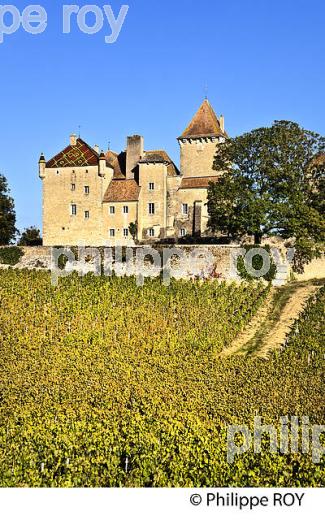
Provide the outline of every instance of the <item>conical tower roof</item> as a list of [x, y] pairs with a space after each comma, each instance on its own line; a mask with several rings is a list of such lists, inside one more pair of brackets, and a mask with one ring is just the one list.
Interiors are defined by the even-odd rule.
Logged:
[[221, 128], [220, 123], [217, 116], [212, 107], [206, 98], [201, 105], [199, 109], [194, 116], [192, 120], [186, 129], [180, 137], [180, 139], [186, 138], [207, 137], [217, 137], [226, 135], [225, 131]]

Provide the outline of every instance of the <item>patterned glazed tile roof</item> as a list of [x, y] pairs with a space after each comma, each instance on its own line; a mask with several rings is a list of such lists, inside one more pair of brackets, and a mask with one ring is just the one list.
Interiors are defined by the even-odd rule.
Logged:
[[113, 179], [109, 185], [106, 192], [104, 196], [103, 202], [126, 202], [137, 201], [139, 198], [140, 188], [136, 181], [132, 179]]
[[187, 177], [183, 178], [179, 189], [195, 189], [193, 188], [200, 189], [207, 189], [209, 185], [209, 182], [218, 182], [220, 176], [209, 176], [205, 177]]
[[212, 107], [207, 99], [204, 101], [186, 129], [180, 137], [181, 138], [210, 137], [224, 136], [227, 134], [221, 130], [219, 121]]
[[73, 167], [94, 166], [98, 165], [99, 160], [99, 156], [93, 148], [80, 138], [78, 138], [75, 146], [70, 145], [46, 163], [46, 168], [52, 168]]

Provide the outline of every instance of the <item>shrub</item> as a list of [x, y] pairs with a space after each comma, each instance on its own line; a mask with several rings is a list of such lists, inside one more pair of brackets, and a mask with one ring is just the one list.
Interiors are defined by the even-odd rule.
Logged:
[[[244, 246], [246, 252], [252, 249], [259, 248], [264, 250], [269, 253], [271, 262], [269, 271], [264, 275], [261, 278], [271, 283], [275, 278], [277, 273], [277, 267], [272, 256], [269, 245], [263, 247], [254, 245]], [[241, 278], [247, 281], [251, 281], [255, 279], [252, 275], [247, 272], [246, 264], [244, 257], [240, 256], [237, 261], [237, 271]], [[259, 255], [255, 255], [252, 260], [252, 265], [255, 270], [260, 270], [263, 266], [263, 257]]]
[[24, 254], [24, 253], [20, 247], [14, 246], [10, 246], [12, 247], [8, 247], [0, 248], [0, 263], [13, 266], [17, 264], [20, 260], [20, 259]]

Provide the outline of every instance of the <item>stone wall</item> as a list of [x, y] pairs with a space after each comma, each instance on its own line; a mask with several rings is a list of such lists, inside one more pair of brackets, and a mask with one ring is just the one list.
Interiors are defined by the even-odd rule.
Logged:
[[[233, 245], [178, 245], [173, 247], [154, 246], [153, 250], [160, 255], [162, 266], [166, 264], [166, 258], [171, 268], [173, 277], [178, 278], [191, 279], [195, 278], [208, 279], [216, 278], [222, 280], [239, 280], [233, 269], [234, 259], [240, 252], [239, 246]], [[51, 247], [23, 247], [24, 255], [15, 267], [21, 269], [34, 269], [49, 270], [51, 267]], [[316, 278], [320, 279], [325, 277], [325, 256], [321, 259], [315, 260], [306, 266], [304, 275], [295, 275], [295, 279], [302, 280], [306, 280]], [[128, 274], [139, 275], [143, 266], [150, 267], [151, 262], [148, 254], [143, 261], [143, 255], [151, 250], [146, 246], [133, 247], [134, 264], [132, 270]], [[285, 255], [283, 251], [280, 251], [280, 261], [278, 267], [278, 275], [273, 285], [281, 285], [287, 282], [290, 278], [290, 267], [285, 260]], [[178, 257], [179, 253], [184, 255], [183, 259]], [[1, 269], [7, 266], [0, 265]], [[91, 269], [92, 262], [88, 265]]]

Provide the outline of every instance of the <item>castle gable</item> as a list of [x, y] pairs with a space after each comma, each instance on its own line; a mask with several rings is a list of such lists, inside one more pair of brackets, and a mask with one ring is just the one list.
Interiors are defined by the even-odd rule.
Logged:
[[47, 168], [81, 167], [88, 166], [97, 166], [99, 163], [99, 156], [94, 149], [90, 146], [84, 141], [82, 139], [78, 138], [75, 145], [70, 145], [46, 163]]
[[178, 169], [165, 150], [151, 150], [153, 151], [149, 151], [145, 152], [144, 158], [139, 162], [156, 163], [166, 163], [167, 165], [167, 175], [170, 176], [176, 176], [180, 175], [180, 173]]
[[[144, 156], [142, 158], [138, 163], [166, 163], [167, 167], [167, 172], [168, 176], [176, 176], [181, 175], [177, 167], [169, 156], [165, 150], [152, 150], [144, 152]], [[113, 179], [126, 179], [126, 152], [122, 152], [118, 154], [110, 150], [106, 154], [106, 160], [109, 165], [113, 168], [114, 172]]]

